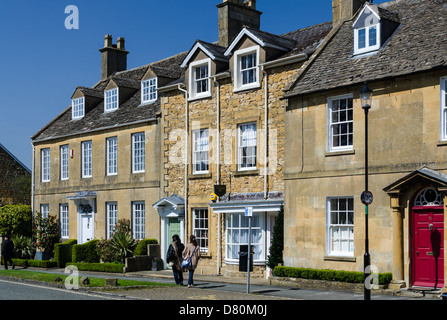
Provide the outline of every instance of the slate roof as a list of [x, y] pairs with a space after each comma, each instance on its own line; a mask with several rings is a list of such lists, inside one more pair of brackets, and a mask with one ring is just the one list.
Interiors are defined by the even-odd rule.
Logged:
[[84, 94], [97, 97], [103, 97], [103, 90], [112, 78], [119, 86], [129, 87], [135, 89], [135, 93], [126, 101], [120, 105], [117, 111], [104, 113], [104, 101], [102, 101], [86, 113], [84, 117], [78, 120], [72, 120], [72, 116], [71, 105], [60, 114], [31, 138], [34, 141], [46, 140], [90, 132], [112, 127], [130, 124], [154, 119], [160, 114], [160, 104], [159, 99], [154, 103], [145, 105], [141, 105], [141, 88], [140, 81], [150, 67], [158, 75], [174, 79], [182, 76], [182, 71], [179, 66], [187, 53], [181, 53], [172, 57], [144, 66], [116, 73], [105, 80], [99, 82], [92, 88], [78, 87]]
[[354, 35], [352, 25], [356, 18], [345, 22], [329, 38], [326, 44], [302, 73], [298, 75], [296, 80], [286, 93], [285, 98], [352, 85], [360, 84], [366, 81], [371, 81], [397, 77], [447, 67], [447, 59], [445, 55], [447, 48], [446, 26], [447, 14], [447, 0], [397, 0], [378, 5], [380, 15], [392, 19], [398, 18], [401, 24], [392, 36], [376, 54], [359, 57], [353, 57]]

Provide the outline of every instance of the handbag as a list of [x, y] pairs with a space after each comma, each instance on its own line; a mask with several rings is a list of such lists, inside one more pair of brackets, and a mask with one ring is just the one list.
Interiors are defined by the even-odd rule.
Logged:
[[193, 251], [193, 252], [190, 257], [185, 259], [184, 261], [183, 259], [182, 266], [184, 268], [188, 268], [192, 267], [192, 264], [191, 259], [195, 252], [196, 248], [196, 246]]

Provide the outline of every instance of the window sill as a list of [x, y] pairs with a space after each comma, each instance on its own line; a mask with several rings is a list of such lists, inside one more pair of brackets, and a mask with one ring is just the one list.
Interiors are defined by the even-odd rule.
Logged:
[[207, 93], [202, 95], [198, 95], [190, 97], [188, 100], [188, 102], [192, 102], [203, 99], [208, 99], [212, 97], [211, 93], [209, 92]]
[[253, 83], [253, 84], [237, 87], [236, 86], [233, 90], [234, 93], [237, 93], [250, 90], [258, 89], [262, 88], [261, 87], [260, 83]]
[[199, 174], [189, 174], [188, 177], [189, 180], [200, 179], [208, 179], [212, 177], [212, 174], [210, 173], [201, 173]]
[[447, 146], [447, 140], [441, 140], [437, 142], [437, 146], [439, 147], [443, 146]]
[[330, 151], [325, 153], [325, 157], [339, 156], [348, 155], [353, 155], [355, 154], [355, 150], [353, 149], [349, 150], [345, 150], [335, 151]]
[[324, 260], [327, 261], [332, 261], [349, 262], [356, 262], [356, 258], [352, 256], [324, 256]]
[[252, 170], [243, 170], [233, 171], [233, 176], [244, 176], [255, 175], [259, 175], [260, 171], [259, 169], [254, 169]]

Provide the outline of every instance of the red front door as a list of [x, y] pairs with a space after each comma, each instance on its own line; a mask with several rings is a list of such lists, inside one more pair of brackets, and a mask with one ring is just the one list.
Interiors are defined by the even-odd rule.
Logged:
[[444, 230], [444, 212], [442, 206], [434, 206], [430, 207], [413, 207], [413, 217], [412, 222], [413, 226], [412, 235], [413, 245], [412, 260], [413, 286], [422, 286], [427, 287], [440, 288], [444, 286], [444, 250], [443, 246]]

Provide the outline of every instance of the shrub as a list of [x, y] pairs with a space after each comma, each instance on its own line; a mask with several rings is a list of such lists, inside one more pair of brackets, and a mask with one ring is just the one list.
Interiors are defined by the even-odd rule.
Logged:
[[18, 266], [32, 267], [45, 268], [53, 268], [57, 267], [57, 262], [53, 260], [40, 260], [22, 259], [12, 259], [15, 265]]
[[106, 272], [121, 273], [123, 272], [124, 264], [108, 263], [67, 263], [67, 266], [70, 265], [77, 267], [79, 271], [93, 271]]
[[[314, 269], [306, 268], [286, 267], [282, 266], [275, 267], [273, 272], [275, 276], [282, 277], [300, 278], [307, 279], [319, 280], [334, 281], [350, 283], [364, 283], [364, 272], [347, 271], [325, 270]], [[379, 284], [384, 285], [390, 283], [392, 279], [392, 273], [379, 273]]]
[[35, 252], [35, 247], [34, 249], [32, 238], [21, 235], [12, 235], [11, 238], [14, 244], [14, 253], [16, 258], [25, 259], [29, 259], [33, 257]]
[[54, 252], [54, 245], [60, 241], [60, 227], [58, 219], [54, 216], [48, 216], [47, 218], [43, 218], [41, 213], [35, 213], [33, 221], [33, 234], [34, 244], [37, 249], [41, 249], [47, 252]]
[[120, 257], [118, 253], [112, 246], [112, 241], [111, 239], [105, 240], [103, 239], [98, 242], [97, 248], [99, 257], [101, 262], [112, 263], [118, 262], [120, 261]]
[[158, 244], [158, 241], [155, 239], [142, 239], [144, 240], [140, 240], [133, 254], [134, 254], [134, 256], [146, 255], [148, 254], [147, 247], [150, 244]]
[[268, 263], [268, 267], [273, 268], [279, 264], [279, 263], [283, 263], [284, 238], [284, 209], [282, 205], [275, 220], [275, 224], [273, 230], [273, 235], [272, 242], [271, 246], [269, 250]]
[[27, 236], [32, 236], [32, 211], [30, 206], [26, 205], [7, 205], [0, 207], [0, 234], [5, 235], [9, 234], [11, 235], [15, 234]]
[[125, 258], [130, 257], [132, 256], [135, 249], [137, 245], [136, 241], [130, 235], [123, 233], [117, 233], [113, 235], [111, 244], [112, 248], [115, 252], [117, 252], [121, 259], [122, 263], [126, 262], [125, 261]]
[[97, 247], [99, 240], [95, 239], [83, 244], [74, 244], [72, 248], [72, 261], [75, 262], [100, 263], [100, 256], [99, 258]]
[[73, 239], [74, 240], [68, 240], [62, 243], [59, 243], [54, 246], [54, 259], [57, 263], [58, 267], [63, 268], [64, 268], [67, 262], [71, 262], [72, 260], [72, 253], [73, 245], [77, 244], [77, 240]]

